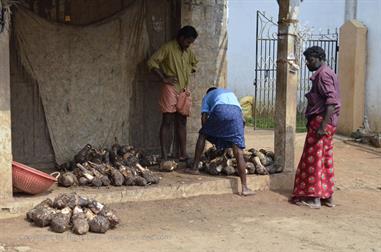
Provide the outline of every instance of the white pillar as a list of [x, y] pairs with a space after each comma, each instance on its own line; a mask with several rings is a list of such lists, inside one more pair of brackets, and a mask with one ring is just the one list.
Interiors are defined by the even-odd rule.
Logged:
[[345, 18], [344, 22], [345, 22], [349, 20], [356, 19], [357, 17], [357, 0], [346, 0], [345, 3]]

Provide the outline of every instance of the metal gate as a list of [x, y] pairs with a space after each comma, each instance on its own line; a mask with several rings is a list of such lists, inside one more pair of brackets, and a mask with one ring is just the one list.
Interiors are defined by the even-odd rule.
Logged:
[[[256, 36], [256, 51], [255, 74], [254, 87], [255, 85], [255, 97], [253, 109], [254, 128], [274, 128], [275, 124], [274, 116], [275, 116], [276, 69], [277, 51], [277, 37], [278, 27], [275, 21], [271, 18], [266, 17], [263, 12], [257, 11]], [[336, 73], [337, 67], [338, 37], [337, 30], [332, 34], [329, 30], [325, 33], [313, 34], [307, 29], [303, 29], [300, 33], [298, 46], [297, 56], [299, 60], [300, 69], [298, 77], [299, 82], [297, 89], [297, 120], [296, 131], [304, 131], [306, 123], [304, 113], [307, 105], [307, 101], [304, 95], [308, 92], [312, 84], [309, 80], [311, 74], [305, 64], [305, 60], [302, 52], [307, 48], [314, 45], [322, 47], [326, 53], [326, 62]]]

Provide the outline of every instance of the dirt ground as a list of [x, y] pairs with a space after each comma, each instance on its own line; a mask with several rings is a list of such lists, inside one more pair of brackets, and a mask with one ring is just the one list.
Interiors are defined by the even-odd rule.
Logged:
[[[258, 192], [256, 196], [245, 198], [235, 195], [207, 196], [173, 200], [132, 203], [113, 205], [123, 222], [117, 228], [103, 235], [93, 234], [78, 236], [68, 232], [64, 234], [56, 234], [45, 229], [33, 227], [22, 218], [0, 220], [0, 242], [4, 248], [0, 247], [0, 251], [69, 251], [211, 251], [377, 251], [381, 251], [381, 153], [376, 151], [366, 151], [362, 148], [349, 145], [337, 140], [335, 144], [335, 154], [337, 185], [335, 196], [337, 207], [333, 209], [325, 208], [314, 210], [289, 204], [287, 200], [290, 192]], [[254, 134], [248, 129], [247, 134], [247, 147], [272, 147], [272, 131], [258, 131]], [[297, 148], [295, 160], [299, 159], [304, 139], [304, 134], [297, 134]]]

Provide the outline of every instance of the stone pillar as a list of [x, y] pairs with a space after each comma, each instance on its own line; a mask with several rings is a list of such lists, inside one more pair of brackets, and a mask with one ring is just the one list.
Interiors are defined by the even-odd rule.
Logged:
[[338, 75], [340, 84], [342, 104], [338, 128], [338, 133], [346, 135], [350, 134], [361, 126], [364, 118], [365, 102], [365, 89], [366, 67], [366, 52], [367, 54], [366, 43], [367, 29], [363, 24], [356, 20], [350, 20], [343, 25], [340, 29], [339, 46], [339, 70]]
[[296, 35], [298, 23], [299, 0], [283, 0], [279, 1], [278, 38], [277, 61], [276, 88], [275, 133], [274, 147], [275, 153], [275, 164], [278, 171], [287, 171], [291, 172], [295, 170], [294, 163], [295, 133], [296, 123], [296, 112], [298, 72], [297, 60], [295, 47], [296, 41]]
[[188, 121], [188, 134], [187, 149], [189, 153], [193, 153], [201, 124], [200, 121], [200, 108], [203, 97], [208, 87], [213, 86], [226, 86], [226, 61], [227, 39], [227, 0], [183, 0], [181, 10], [181, 25], [191, 25], [195, 27], [199, 35], [192, 48], [199, 60], [198, 70], [195, 74], [190, 86], [192, 92], [193, 100], [192, 114]]
[[[9, 48], [9, 36], [8, 27], [5, 27], [4, 31], [0, 35], [0, 202], [4, 200], [8, 199], [12, 197], [12, 164], [11, 166], [12, 159], [11, 136], [11, 122], [10, 99], [10, 71]], [[6, 16], [8, 13], [6, 11]]]

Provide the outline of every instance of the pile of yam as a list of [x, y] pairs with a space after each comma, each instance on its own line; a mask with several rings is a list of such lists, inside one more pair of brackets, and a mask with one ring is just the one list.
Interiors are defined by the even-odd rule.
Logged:
[[75, 193], [69, 194], [61, 194], [53, 200], [48, 198], [27, 212], [26, 219], [31, 222], [36, 226], [41, 227], [45, 227], [49, 226], [51, 231], [58, 233], [63, 233], [69, 230], [76, 234], [81, 235], [91, 232], [98, 233], [106, 233], [109, 229], [113, 229], [118, 225], [120, 221], [114, 211], [100, 202], [83, 197]]
[[[200, 164], [200, 169], [205, 172], [211, 175], [225, 175], [229, 176], [234, 175], [238, 175], [237, 165], [237, 161], [234, 156], [232, 148], [230, 148], [223, 150], [218, 150], [213, 146], [207, 150], [204, 154], [203, 160]], [[269, 150], [261, 149], [259, 151], [253, 148], [246, 151], [245, 150], [243, 155], [246, 165], [246, 173], [251, 174], [266, 175], [276, 173], [281, 171], [276, 169], [274, 165], [274, 152]]]
[[112, 186], [144, 186], [159, 183], [160, 177], [146, 167], [158, 164], [158, 155], [146, 155], [141, 151], [139, 151], [132, 146], [115, 144], [110, 149], [102, 148], [94, 148], [88, 143], [74, 156], [73, 160], [58, 167], [61, 171], [60, 177], [58, 179], [58, 185], [65, 187], [69, 187], [77, 185], [82, 186], [90, 186], [97, 187], [114, 185]]
[[381, 132], [374, 132], [369, 129], [368, 129], [365, 127], [361, 127], [351, 134], [351, 136], [354, 140], [356, 142], [364, 144], [370, 145], [377, 148], [381, 148]]

